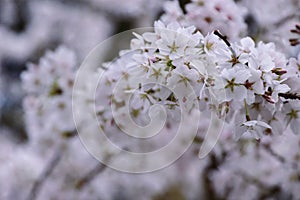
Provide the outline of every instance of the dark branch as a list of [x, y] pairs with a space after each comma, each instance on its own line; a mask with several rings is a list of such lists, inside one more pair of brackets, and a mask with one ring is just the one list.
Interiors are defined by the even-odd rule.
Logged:
[[273, 151], [273, 150], [270, 146], [266, 145], [263, 145], [264, 149], [271, 155], [275, 157], [279, 162], [284, 163], [285, 162], [285, 158]]
[[261, 200], [270, 198], [271, 197], [279, 196], [282, 192], [280, 186], [276, 185], [277, 184], [269, 186], [267, 185], [259, 179], [253, 177], [241, 171], [237, 171], [236, 174], [240, 175], [245, 181], [256, 186], [256, 187], [260, 189], [260, 193], [258, 199], [262, 199]]
[[237, 58], [236, 54], [232, 47], [231, 46], [230, 42], [228, 41], [227, 36], [223, 35], [217, 30], [216, 30], [212, 33], [218, 36], [228, 47], [232, 54], [233, 58]]
[[186, 14], [187, 12], [185, 8], [185, 5], [191, 2], [191, 0], [179, 0], [179, 4], [181, 9], [182, 9], [183, 13]]
[[[213, 172], [218, 170], [219, 167], [224, 163], [227, 156], [227, 154], [222, 155], [222, 157], [218, 159], [214, 152], [211, 152], [209, 156], [209, 160], [208, 164], [203, 170], [202, 176], [203, 180], [203, 185], [205, 193], [206, 194], [204, 194], [206, 198], [204, 199], [217, 200], [224, 200], [223, 198], [219, 196], [210, 178]], [[229, 190], [231, 189], [229, 188], [226, 189]], [[231, 191], [227, 191], [229, 192]]]
[[49, 162], [41, 175], [35, 182], [27, 198], [27, 200], [33, 200], [37, 198], [38, 193], [42, 187], [44, 183], [51, 174], [61, 159], [62, 155], [62, 154], [59, 148], [54, 154], [53, 156]]
[[75, 187], [76, 189], [80, 190], [84, 188], [86, 186], [99, 174], [106, 168], [106, 166], [100, 163], [95, 167], [95, 168], [90, 171], [76, 182]]
[[[296, 46], [300, 44], [300, 38], [292, 38], [290, 39], [289, 40], [291, 46]], [[296, 24], [294, 29], [290, 30], [291, 33], [300, 35], [300, 25]]]
[[221, 34], [218, 30], [214, 30], [216, 31], [212, 32], [225, 42], [228, 47], [231, 47], [231, 45], [229, 41], [228, 41], [226, 36]]
[[286, 99], [296, 100], [300, 100], [300, 94], [294, 93], [280, 93], [277, 95]]

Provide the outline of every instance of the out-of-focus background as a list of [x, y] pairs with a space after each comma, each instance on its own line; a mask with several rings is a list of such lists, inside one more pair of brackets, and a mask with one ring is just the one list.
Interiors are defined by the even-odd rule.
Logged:
[[63, 45], [75, 51], [78, 63], [81, 63], [86, 55], [100, 42], [117, 33], [137, 27], [153, 26], [153, 21], [157, 19], [162, 10], [163, 1], [159, 0], [152, 0], [151, 2], [143, 0], [131, 0], [127, 1], [113, 0], [1, 0], [0, 3], [0, 107], [0, 121], [1, 133], [8, 134], [20, 142], [26, 140], [26, 134], [23, 121], [22, 108], [22, 97], [24, 93], [21, 87], [20, 80], [20, 75], [22, 71], [26, 69], [26, 64], [30, 62], [36, 63], [44, 54], [47, 50], [55, 50], [58, 46]]

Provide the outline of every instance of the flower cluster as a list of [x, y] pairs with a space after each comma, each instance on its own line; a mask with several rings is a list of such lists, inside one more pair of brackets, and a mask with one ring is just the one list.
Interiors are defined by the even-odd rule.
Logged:
[[27, 93], [27, 95], [24, 100], [25, 117], [29, 135], [30, 141], [35, 146], [44, 150], [50, 150], [46, 147], [52, 147], [56, 144], [62, 141], [60, 138], [68, 137], [75, 131], [75, 127], [72, 116], [72, 109], [70, 103], [72, 99], [72, 91], [75, 75], [76, 58], [73, 52], [64, 47], [60, 47], [56, 52], [49, 52], [41, 59], [39, 64], [29, 64], [27, 71], [23, 72], [21, 76], [24, 88]]
[[[229, 114], [233, 110], [235, 112], [227, 116], [234, 116], [235, 120], [237, 135], [246, 132], [254, 133], [257, 138], [259, 134], [277, 134], [281, 133], [289, 123], [282, 124], [286, 116], [282, 115], [282, 111], [292, 102], [293, 97], [289, 96], [292, 88], [296, 88], [299, 83], [299, 80], [294, 70], [298, 71], [296, 65], [290, 67], [292, 60], [287, 67], [287, 61], [284, 55], [276, 51], [274, 44], [270, 43], [258, 43], [256, 47], [252, 39], [248, 38], [243, 38], [237, 43], [233, 44], [222, 50], [219, 49], [211, 51], [216, 59], [216, 62], [220, 70], [221, 76], [225, 82], [226, 98], [220, 101], [226, 102], [229, 107]], [[218, 45], [218, 42], [208, 42], [208, 46]], [[294, 98], [298, 98], [296, 93]], [[294, 128], [294, 133], [298, 133]], [[300, 92], [293, 89], [296, 92]]]
[[[261, 42], [256, 45], [251, 38], [247, 37], [235, 43], [231, 44], [217, 31], [204, 37], [200, 32], [195, 32], [195, 27], [181, 28], [176, 22], [166, 26], [158, 20], [155, 25], [155, 33], [144, 33], [131, 41], [131, 50], [122, 52], [119, 59], [113, 63], [107, 64], [107, 70], [105, 82], [110, 88], [116, 88], [116, 92], [112, 89], [107, 89], [106, 100], [98, 102], [101, 108], [109, 108], [104, 105], [112, 105], [113, 109], [117, 109], [119, 114], [127, 109], [126, 99], [132, 95], [131, 115], [142, 124], [146, 121], [145, 115], [152, 104], [162, 104], [170, 111], [169, 116], [176, 116], [180, 107], [180, 103], [189, 100], [189, 93], [183, 94], [182, 99], [176, 97], [176, 93], [169, 88], [182, 87], [182, 91], [188, 91], [188, 87], [192, 87], [202, 107], [207, 110], [216, 112], [220, 115], [226, 115], [226, 122], [234, 121], [236, 134], [239, 138], [243, 133], [250, 133], [259, 138], [264, 135], [281, 133], [286, 127], [298, 119], [297, 110], [284, 113], [283, 111], [291, 105], [296, 106], [292, 99], [297, 97], [297, 89], [299, 82], [297, 62], [294, 58], [288, 62], [284, 55], [276, 50], [274, 44]], [[102, 122], [112, 121], [114, 116], [100, 109], [99, 112]], [[127, 121], [117, 125], [126, 126]], [[189, 104], [191, 109], [194, 104]], [[296, 128], [291, 128], [297, 133]], [[286, 118], [291, 119], [286, 122]], [[150, 82], [155, 84], [151, 86]]]
[[[105, 117], [117, 117], [108, 114], [102, 109], [111, 110], [107, 105], [112, 105], [112, 109], [118, 110], [118, 115], [122, 115], [123, 111], [126, 112], [127, 106], [131, 107], [131, 116], [136, 119], [138, 124], [143, 124], [147, 123], [148, 119], [146, 115], [152, 105], [159, 104], [164, 105], [168, 110], [169, 116], [173, 116], [172, 120], [178, 121], [180, 118], [180, 113], [179, 102], [187, 103], [191, 108], [193, 102], [188, 102], [189, 93], [176, 94], [175, 87], [191, 88], [191, 89], [200, 91], [203, 84], [202, 78], [194, 68], [194, 66], [190, 66], [190, 60], [201, 60], [203, 49], [200, 43], [203, 37], [199, 32], [194, 35], [195, 28], [181, 28], [178, 24], [174, 23], [166, 27], [161, 21], [155, 23], [155, 33], [145, 33], [142, 35], [135, 34], [137, 38], [131, 41], [131, 49], [121, 53], [120, 58], [111, 63], [105, 63], [107, 70], [103, 79], [104, 84], [98, 85], [106, 85], [107, 89], [101, 89], [102, 97], [98, 97], [99, 112], [102, 122], [113, 120]], [[129, 106], [125, 100], [131, 97]], [[205, 61], [203, 65], [212, 64]], [[176, 95], [183, 96], [180, 100]], [[108, 91], [107, 95], [102, 91]], [[124, 126], [127, 124], [118, 124]]]
[[183, 11], [179, 5], [178, 0], [174, 1], [169, 1], [165, 3], [164, 7], [165, 12], [160, 19], [166, 23], [170, 23], [175, 21], [179, 22], [183, 26], [187, 27], [193, 25], [204, 34], [206, 34], [218, 28], [223, 33], [230, 39], [235, 40], [246, 34], [246, 30], [247, 26], [245, 22], [244, 23], [244, 18], [247, 12], [245, 8], [236, 4], [233, 0], [228, 0], [224, 1], [218, 0], [193, 0], [189, 3], [184, 6]]
[[[243, 19], [244, 12], [232, 1], [197, 1], [189, 2], [183, 11], [177, 1], [167, 2], [165, 6], [166, 12], [162, 17], [162, 21], [155, 22], [154, 31], [135, 35], [130, 48], [120, 52], [119, 57], [112, 61], [98, 66], [99, 74], [93, 71], [84, 82], [86, 87], [74, 95], [88, 96], [80, 102], [82, 107], [79, 113], [83, 119], [74, 127], [71, 104], [76, 68], [76, 56], [69, 50], [62, 46], [54, 52], [47, 52], [38, 64], [29, 64], [27, 71], [23, 72], [21, 78], [27, 95], [23, 100], [29, 142], [18, 150], [16, 155], [11, 153], [15, 146], [1, 138], [1, 152], [9, 151], [9, 154], [0, 154], [0, 160], [11, 160], [0, 168], [0, 198], [17, 199], [27, 195], [32, 185], [30, 197], [46, 199], [117, 199], [171, 199], [172, 195], [184, 199], [238, 199], [242, 196], [246, 199], [259, 199], [270, 198], [299, 199], [300, 149], [299, 131], [300, 125], [300, 54], [295, 58], [288, 58], [278, 50], [273, 43], [254, 42], [250, 37], [238, 38], [245, 30]], [[78, 137], [73, 137], [76, 128], [82, 129], [92, 142], [96, 139], [91, 136], [98, 134], [99, 126], [94, 129], [89, 121], [94, 108], [101, 129], [112, 142], [122, 149], [132, 152], [151, 152], [163, 147], [174, 139], [179, 126], [183, 126], [183, 135], [177, 142], [173, 151], [178, 150], [188, 140], [192, 139], [191, 148], [171, 166], [156, 172], [138, 175], [122, 174], [99, 163], [87, 153]], [[204, 135], [207, 131], [213, 113], [227, 122], [219, 141], [209, 155], [200, 161], [197, 156], [200, 144], [205, 140]], [[123, 157], [120, 152], [114, 152], [102, 141], [95, 141], [102, 153], [107, 154], [124, 165], [152, 165], [151, 160], [134, 160]], [[89, 93], [95, 94], [92, 85], [99, 80], [98, 74], [102, 75], [96, 91], [95, 99], [90, 99]], [[201, 111], [201, 119], [198, 125], [196, 109]], [[191, 133], [194, 126], [198, 128], [196, 137]], [[229, 42], [223, 32], [236, 43]], [[58, 150], [51, 161], [49, 155]], [[154, 162], [161, 162], [161, 157], [157, 157]], [[6, 185], [6, 179], [12, 179], [10, 183]], [[152, 137], [156, 130], [160, 134]], [[221, 31], [214, 31], [217, 27]]]

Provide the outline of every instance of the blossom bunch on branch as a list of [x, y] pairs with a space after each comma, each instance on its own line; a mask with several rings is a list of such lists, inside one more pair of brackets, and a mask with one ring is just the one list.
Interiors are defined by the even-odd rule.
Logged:
[[[280, 134], [289, 124], [295, 133], [299, 133], [293, 125], [297, 124], [299, 108], [298, 104], [299, 96], [297, 88], [299, 84], [299, 70], [298, 66], [299, 60], [292, 59], [287, 60], [284, 54], [277, 51], [274, 44], [260, 42], [256, 45], [254, 41], [248, 37], [242, 39], [234, 43], [230, 43], [218, 30], [204, 36], [193, 27], [183, 28], [177, 23], [165, 25], [159, 20], [155, 25], [154, 33], [149, 32], [141, 35], [136, 35], [136, 39], [131, 40], [131, 49], [122, 52], [117, 60], [107, 65], [106, 84], [113, 89], [118, 84], [117, 91], [107, 89], [106, 102], [98, 102], [104, 108], [109, 108], [105, 104], [111, 105], [119, 110], [128, 106], [125, 102], [127, 96], [133, 95], [132, 100], [134, 102], [131, 111], [132, 116], [138, 120], [144, 121], [143, 113], [148, 113], [150, 105], [161, 104], [169, 110], [171, 116], [176, 116], [181, 101], [186, 102], [189, 98], [188, 94], [183, 94], [182, 99], [177, 98], [174, 92], [170, 91], [168, 87], [179, 86], [186, 92], [191, 85], [203, 110], [215, 112], [220, 116], [225, 115], [228, 123], [233, 122], [236, 134], [239, 138], [243, 133], [252, 133], [256, 139], [264, 135]], [[146, 79], [157, 84], [151, 87], [145, 84]], [[99, 110], [100, 115], [114, 117], [113, 115], [109, 115], [103, 110]], [[112, 118], [103, 120], [111, 122]], [[117, 83], [121, 80], [123, 84]], [[190, 110], [194, 106], [190, 105]]]

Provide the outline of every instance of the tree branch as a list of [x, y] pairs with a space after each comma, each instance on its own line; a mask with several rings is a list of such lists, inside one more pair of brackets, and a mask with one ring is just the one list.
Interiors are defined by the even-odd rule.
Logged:
[[185, 8], [186, 4], [190, 3], [192, 1], [190, 0], [179, 0], [179, 3], [180, 7], [184, 14], [188, 13], [187, 12]]
[[280, 93], [277, 95], [286, 99], [296, 100], [300, 100], [300, 94], [294, 93]]
[[44, 183], [51, 174], [61, 159], [62, 155], [61, 150], [59, 147], [58, 150], [56, 150], [53, 156], [47, 165], [43, 172], [40, 176], [35, 182], [27, 198], [25, 199], [30, 200], [34, 200], [36, 199], [38, 194]]
[[99, 174], [107, 167], [101, 163], [100, 163], [98, 164], [97, 164], [95, 168], [90, 171], [76, 182], [75, 184], [75, 188], [79, 190], [83, 189], [86, 186]]

